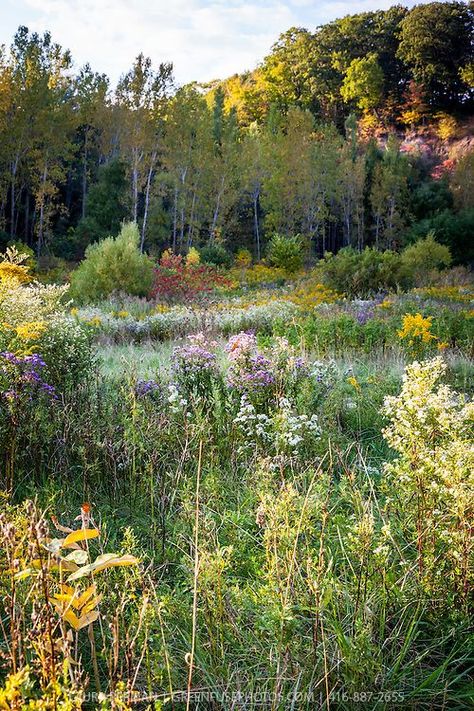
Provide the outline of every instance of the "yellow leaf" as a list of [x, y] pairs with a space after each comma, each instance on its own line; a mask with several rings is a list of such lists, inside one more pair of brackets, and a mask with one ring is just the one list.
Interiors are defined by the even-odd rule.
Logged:
[[93, 594], [95, 593], [96, 589], [95, 585], [92, 585], [89, 587], [77, 598], [76, 603], [78, 609], [79, 609], [84, 606]]
[[32, 574], [33, 574], [33, 569], [31, 568], [27, 568], [23, 570], [18, 572], [14, 575], [15, 580], [19, 581], [28, 577]]
[[63, 594], [68, 594], [72, 596], [74, 594], [75, 590], [76, 589], [63, 583], [60, 587]]
[[92, 563], [82, 567], [70, 576], [68, 577], [68, 581], [72, 582], [86, 575], [95, 573], [110, 567], [127, 566], [138, 564], [138, 559], [130, 555], [118, 556], [120, 555], [109, 553], [111, 554], [104, 554], [100, 556]]
[[75, 531], [71, 533], [64, 539], [63, 543], [63, 547], [70, 547], [71, 544], [81, 541], [98, 537], [100, 533], [98, 529], [92, 528], [90, 529], [80, 529]]
[[98, 605], [102, 598], [102, 594], [100, 594], [85, 605], [82, 610], [82, 614], [86, 614], [92, 610]]

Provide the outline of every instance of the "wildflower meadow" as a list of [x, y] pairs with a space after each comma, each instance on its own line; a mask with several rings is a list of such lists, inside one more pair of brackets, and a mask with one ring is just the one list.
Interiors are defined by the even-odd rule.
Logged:
[[0, 310], [1, 598], [1, 708], [10, 709], [348, 709], [471, 709], [474, 636], [472, 627], [474, 463], [473, 434], [473, 287], [467, 278], [457, 285], [375, 290], [357, 298], [345, 295], [317, 269], [288, 274], [268, 265], [253, 267], [243, 258], [229, 270], [201, 266], [197, 250], [186, 260], [166, 253], [154, 270], [148, 297], [118, 292], [96, 300], [71, 299], [67, 286], [43, 285], [16, 248], [9, 248], [0, 264]]

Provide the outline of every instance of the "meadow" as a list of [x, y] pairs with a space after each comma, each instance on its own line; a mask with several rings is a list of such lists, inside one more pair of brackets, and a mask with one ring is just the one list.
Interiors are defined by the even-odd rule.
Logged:
[[[2, 459], [1, 654], [0, 709], [355, 709], [469, 709], [473, 703], [472, 552], [473, 476], [473, 287], [468, 273], [448, 269], [431, 275], [432, 284], [405, 289], [377, 289], [360, 297], [344, 294], [322, 282], [319, 269], [288, 275], [264, 265], [234, 267], [209, 288], [177, 299], [174, 286], [152, 299], [116, 293], [87, 304], [71, 304], [66, 287], [39, 282], [21, 255], [11, 249], [0, 264], [1, 363], [0, 368], [0, 450]], [[185, 267], [197, 280], [197, 263]]]

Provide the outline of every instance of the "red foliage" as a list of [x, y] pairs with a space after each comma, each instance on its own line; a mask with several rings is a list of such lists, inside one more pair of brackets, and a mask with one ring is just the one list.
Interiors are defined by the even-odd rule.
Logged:
[[151, 293], [151, 297], [161, 301], [174, 303], [179, 302], [186, 302], [194, 300], [213, 291], [216, 287], [230, 287], [233, 283], [214, 267], [206, 264], [188, 265], [184, 262], [182, 256], [167, 251], [162, 256], [159, 263], [155, 269], [155, 277]]
[[439, 180], [452, 174], [456, 164], [454, 160], [450, 159], [446, 159], [441, 163], [434, 167], [431, 173], [431, 177], [435, 180]]

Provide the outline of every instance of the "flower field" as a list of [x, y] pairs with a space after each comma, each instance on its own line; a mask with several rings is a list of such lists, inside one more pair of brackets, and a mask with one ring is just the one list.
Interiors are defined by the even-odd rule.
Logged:
[[0, 709], [348, 709], [469, 709], [473, 702], [474, 641], [472, 620], [474, 479], [473, 286], [428, 286], [352, 299], [320, 282], [318, 274], [299, 274], [284, 280], [266, 273], [256, 285], [229, 274], [204, 297], [187, 291], [187, 303], [114, 295], [90, 305], [71, 304], [65, 287], [43, 285], [33, 278], [21, 255], [11, 249], [0, 264], [0, 365], [1, 547]]

